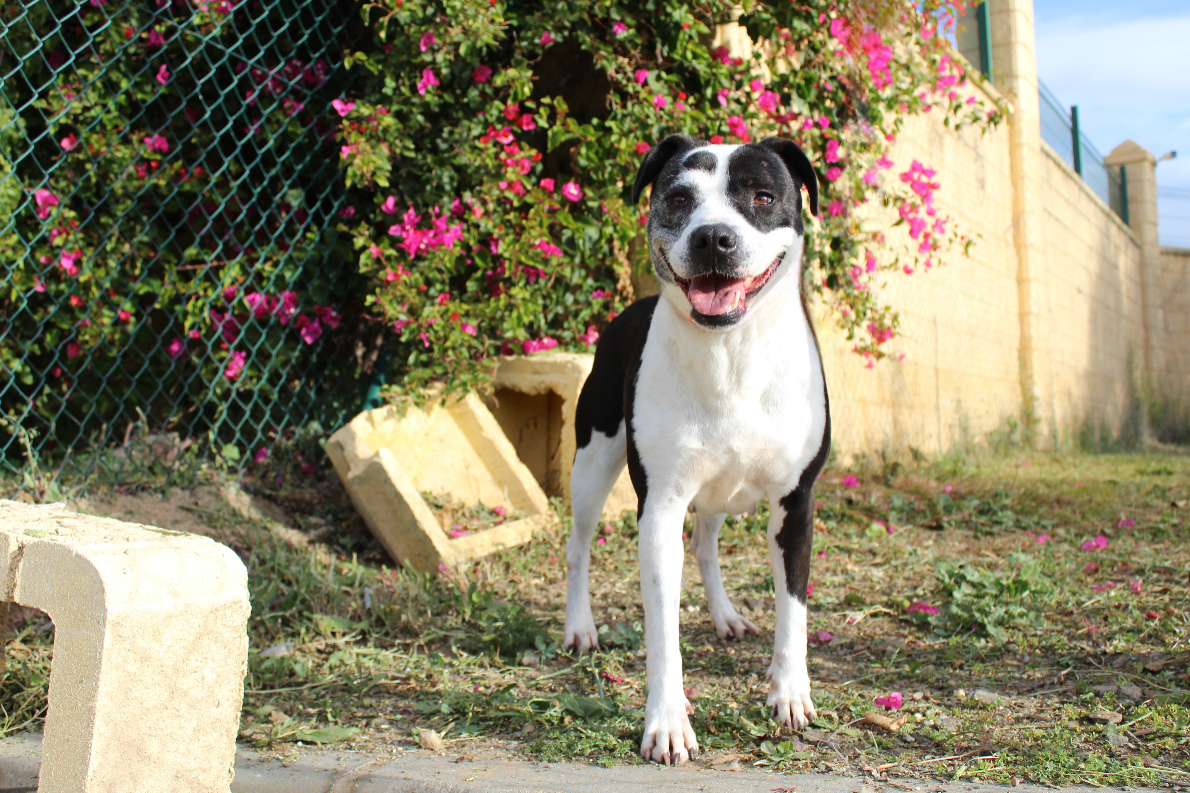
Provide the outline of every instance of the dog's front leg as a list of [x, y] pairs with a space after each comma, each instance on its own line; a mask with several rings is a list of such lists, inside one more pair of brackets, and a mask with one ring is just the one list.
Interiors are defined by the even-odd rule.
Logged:
[[772, 505], [768, 536], [775, 587], [775, 630], [773, 659], [768, 674], [770, 685], [767, 701], [774, 718], [784, 726], [801, 730], [817, 717], [811, 698], [807, 662], [807, 591], [813, 534], [812, 489], [800, 487]]
[[742, 639], [748, 633], [759, 634], [759, 629], [750, 621], [740, 616], [729, 599], [723, 584], [718, 555], [718, 535], [726, 514], [707, 516], [696, 512], [691, 545], [699, 566], [710, 613], [717, 635], [722, 639], [731, 638]]
[[645, 613], [648, 694], [641, 754], [644, 759], [674, 765], [697, 757], [699, 747], [688, 718], [693, 709], [683, 691], [683, 674], [679, 640], [679, 610], [684, 549], [681, 534], [686, 505], [674, 498], [653, 500], [651, 492], [639, 525], [639, 549], [642, 596]]

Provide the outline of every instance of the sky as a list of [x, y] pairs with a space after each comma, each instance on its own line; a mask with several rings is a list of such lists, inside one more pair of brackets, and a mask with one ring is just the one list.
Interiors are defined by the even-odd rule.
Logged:
[[1039, 79], [1067, 106], [1078, 105], [1081, 129], [1104, 155], [1125, 139], [1132, 139], [1159, 157], [1170, 150], [1178, 151], [1177, 159], [1157, 163], [1158, 187], [1186, 190], [1187, 199], [1159, 199], [1161, 244], [1190, 248], [1190, 3], [1186, 0], [1133, 0], [1126, 2], [1099, 0], [1034, 0], [1035, 25]]

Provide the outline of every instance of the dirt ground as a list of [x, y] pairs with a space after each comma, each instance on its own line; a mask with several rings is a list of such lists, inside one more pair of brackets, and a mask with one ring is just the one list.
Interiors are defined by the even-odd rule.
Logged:
[[[722, 770], [741, 767], [864, 773], [872, 778], [923, 777], [1015, 782], [1190, 786], [1190, 455], [1109, 456], [1029, 454], [1027, 459], [950, 460], [918, 466], [874, 463], [829, 471], [817, 486], [817, 531], [812, 575], [810, 668], [819, 719], [801, 734], [781, 733], [763, 708], [772, 635], [772, 584], [760, 515], [726, 524], [719, 546], [725, 581], [736, 606], [762, 629], [760, 636], [724, 642], [715, 635], [692, 557], [685, 568], [681, 640], [693, 720], [705, 761]], [[82, 511], [209, 535], [235, 549], [249, 567], [253, 595], [252, 646], [241, 739], [257, 748], [285, 755], [298, 742], [330, 743], [381, 753], [426, 751], [422, 744], [470, 758], [583, 759], [608, 764], [635, 762], [646, 691], [633, 519], [610, 520], [593, 551], [592, 601], [604, 650], [578, 658], [558, 649], [564, 612], [566, 518], [528, 545], [431, 581], [399, 571], [371, 537], [331, 473], [281, 487], [247, 476], [229, 503], [225, 484], [90, 496], [76, 505]], [[30, 668], [45, 655], [35, 623], [13, 622]], [[17, 689], [6, 684], [1, 702], [12, 712]]]

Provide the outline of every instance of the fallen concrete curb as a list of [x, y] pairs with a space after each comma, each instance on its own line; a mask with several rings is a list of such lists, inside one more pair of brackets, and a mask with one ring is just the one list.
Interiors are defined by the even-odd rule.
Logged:
[[[418, 751], [392, 756], [370, 756], [360, 753], [305, 748], [289, 759], [279, 760], [241, 747], [237, 754], [231, 793], [626, 793], [630, 791], [744, 793], [880, 793], [887, 788], [890, 793], [1052, 793], [1054, 789], [1035, 785], [1008, 786], [968, 782], [948, 783], [925, 779], [901, 778], [885, 783], [861, 777], [819, 774], [778, 774], [755, 770], [717, 771], [695, 764], [670, 769], [652, 765], [605, 767], [574, 763], [541, 763], [506, 760], [464, 760]], [[33, 793], [36, 789], [41, 737], [27, 734], [0, 740], [0, 793]], [[1123, 793], [1123, 789], [1079, 786], [1060, 789], [1065, 793]], [[1129, 793], [1160, 793], [1156, 789], [1128, 788]]]

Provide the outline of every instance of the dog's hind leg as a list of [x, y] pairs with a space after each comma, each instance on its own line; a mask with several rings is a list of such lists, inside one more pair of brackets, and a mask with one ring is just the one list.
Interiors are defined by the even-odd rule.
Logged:
[[626, 463], [626, 432], [622, 422], [619, 431], [611, 437], [597, 431], [591, 433], [589, 443], [577, 451], [572, 471], [571, 490], [573, 525], [566, 551], [568, 567], [567, 608], [563, 646], [582, 652], [599, 649], [598, 635], [590, 605], [589, 582], [590, 547], [598, 528], [605, 501]]
[[742, 639], [747, 633], [759, 634], [759, 629], [752, 623], [738, 614], [725, 591], [718, 558], [718, 533], [725, 519], [725, 514], [706, 516], [696, 512], [691, 540], [691, 547], [699, 566], [710, 613], [717, 634], [721, 639], [732, 638]]

